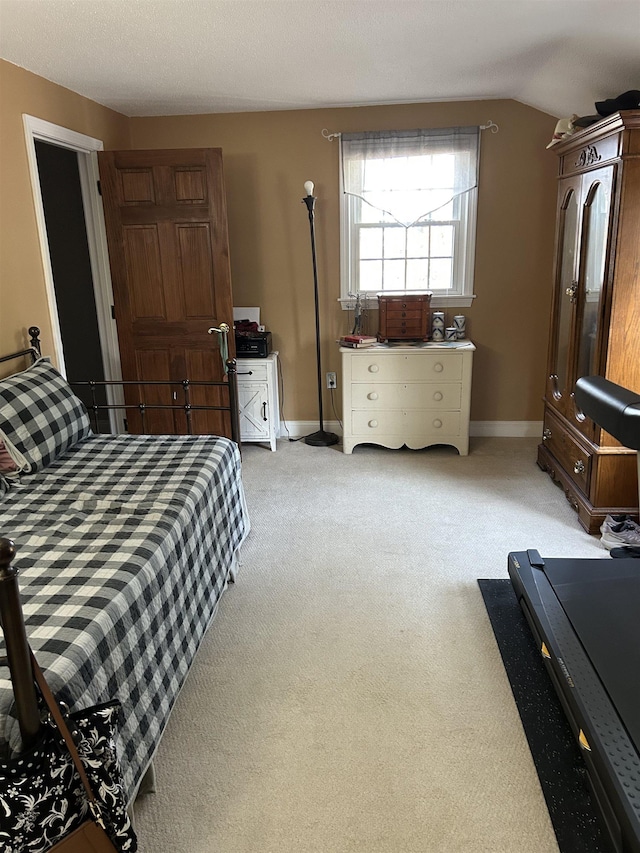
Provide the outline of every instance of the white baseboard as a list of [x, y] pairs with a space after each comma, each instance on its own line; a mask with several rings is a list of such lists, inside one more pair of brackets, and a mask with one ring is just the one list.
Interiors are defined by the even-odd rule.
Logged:
[[483, 437], [538, 437], [542, 435], [542, 431], [543, 425], [542, 421], [470, 421], [470, 436]]
[[[319, 423], [316, 419], [315, 421], [287, 421], [286, 424], [287, 429], [285, 429], [285, 424], [282, 420], [280, 423], [280, 430], [277, 437], [282, 439], [293, 438], [297, 438], [308, 435], [319, 430]], [[342, 429], [340, 425], [337, 421], [331, 421], [324, 419], [323, 426], [325, 431], [336, 433], [337, 435], [342, 436]]]
[[[470, 421], [470, 436], [475, 437], [537, 437], [542, 435], [542, 421]], [[319, 426], [318, 421], [287, 421], [288, 434], [283, 421], [280, 425], [279, 438], [296, 438], [307, 435], [318, 430]], [[337, 421], [330, 421], [324, 420], [323, 425], [325, 430], [342, 436], [342, 429]]]

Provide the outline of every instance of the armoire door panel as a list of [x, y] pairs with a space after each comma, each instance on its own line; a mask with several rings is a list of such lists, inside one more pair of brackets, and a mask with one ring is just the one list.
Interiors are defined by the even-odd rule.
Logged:
[[577, 273], [580, 179], [572, 178], [563, 180], [559, 189], [559, 197], [556, 242], [557, 246], [556, 271], [556, 286], [553, 307], [551, 345], [547, 400], [557, 411], [566, 414], [570, 389], [573, 329], [578, 286]]

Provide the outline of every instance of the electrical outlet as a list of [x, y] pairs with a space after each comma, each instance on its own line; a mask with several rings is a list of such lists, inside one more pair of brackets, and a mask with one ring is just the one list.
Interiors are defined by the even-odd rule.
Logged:
[[335, 389], [337, 387], [336, 372], [327, 372], [326, 375], [327, 388], [331, 389]]

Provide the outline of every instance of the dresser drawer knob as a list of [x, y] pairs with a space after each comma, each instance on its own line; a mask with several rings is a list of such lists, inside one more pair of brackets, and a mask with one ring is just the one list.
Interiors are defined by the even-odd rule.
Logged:
[[371, 364], [368, 368], [369, 372], [373, 373], [377, 373], [379, 370], [379, 366], [376, 364]]
[[543, 437], [542, 435], [543, 441], [545, 441], [552, 437], [552, 432], [550, 428], [545, 428], [543, 431]]
[[434, 364], [433, 368], [434, 372], [438, 372], [439, 373], [443, 371], [444, 367], [442, 363], [438, 362]]
[[585, 465], [583, 461], [581, 460], [577, 460], [574, 465], [573, 469], [575, 474], [580, 474], [584, 473], [585, 469]]
[[378, 421], [374, 419], [368, 422], [368, 426], [373, 429], [377, 428], [378, 426]]
[[437, 429], [441, 428], [443, 424], [441, 420], [439, 419], [434, 419], [433, 423], [433, 427]]
[[436, 401], [441, 401], [443, 398], [443, 393], [438, 391], [433, 394], [433, 399]]
[[370, 392], [367, 396], [368, 399], [371, 400], [377, 400], [379, 395], [378, 394], [377, 392]]

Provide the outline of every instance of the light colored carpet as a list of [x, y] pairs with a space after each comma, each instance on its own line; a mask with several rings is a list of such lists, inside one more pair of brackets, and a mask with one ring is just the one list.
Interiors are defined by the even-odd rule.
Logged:
[[535, 466], [535, 439], [474, 438], [468, 458], [447, 447], [415, 451], [360, 447], [349, 457], [336, 448], [317, 448], [281, 441], [275, 454], [259, 446], [244, 446], [244, 479], [252, 525], [237, 583], [227, 591], [175, 709], [157, 755], [158, 791], [137, 804], [136, 818], [142, 853], [499, 853], [555, 853], [557, 845], [519, 718], [476, 582], [477, 577], [506, 577], [507, 552], [535, 547], [545, 556], [608, 557], [597, 539], [584, 533], [561, 491]]

